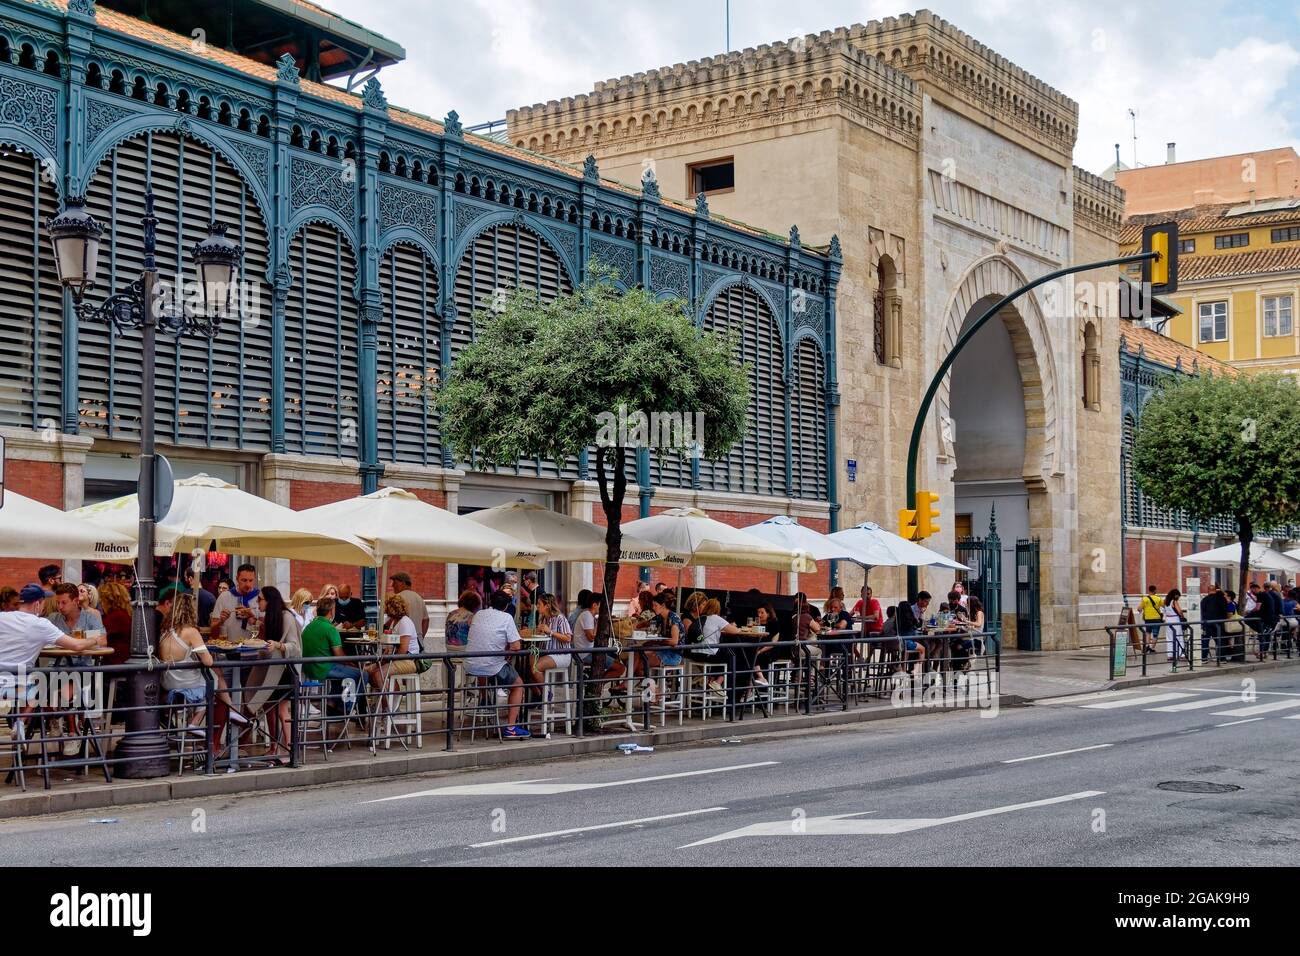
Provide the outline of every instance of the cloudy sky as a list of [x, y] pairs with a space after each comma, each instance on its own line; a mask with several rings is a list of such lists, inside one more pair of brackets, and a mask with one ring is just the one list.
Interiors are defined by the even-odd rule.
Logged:
[[[933, 0], [930, 9], [1080, 103], [1081, 116], [1075, 163], [1098, 172], [1114, 159], [1114, 143], [1121, 142], [1123, 162], [1133, 164], [1131, 109], [1137, 109], [1137, 159], [1146, 165], [1164, 162], [1166, 141], [1177, 141], [1180, 160], [1288, 145], [1300, 147], [1300, 4], [1279, 0], [1056, 0]], [[384, 89], [392, 102], [439, 118], [454, 107], [467, 124], [502, 118], [507, 109], [590, 90], [595, 81], [712, 55], [725, 50], [725, 0], [323, 0], [325, 6], [404, 44], [409, 60], [383, 72]], [[898, 0], [731, 0], [731, 41], [733, 50], [899, 13], [911, 9]]]

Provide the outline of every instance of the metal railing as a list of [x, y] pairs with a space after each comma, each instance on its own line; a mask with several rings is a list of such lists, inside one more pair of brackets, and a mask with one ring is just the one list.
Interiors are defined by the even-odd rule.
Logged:
[[1108, 673], [1111, 681], [1126, 675], [1131, 661], [1140, 663], [1141, 676], [1146, 676], [1163, 662], [1171, 673], [1252, 661], [1290, 659], [1294, 655], [1300, 656], [1300, 617], [1282, 617], [1275, 623], [1266, 626], [1258, 617], [1236, 618], [1194, 622], [1141, 621], [1131, 624], [1108, 626]]
[[[130, 729], [133, 711], [157, 710], [172, 772], [212, 774], [279, 764], [297, 767], [316, 757], [326, 761], [341, 748], [381, 749], [423, 747], [425, 737], [441, 739], [443, 750], [454, 751], [465, 736], [508, 739], [516, 727], [532, 728], [545, 738], [560, 733], [580, 738], [609, 731], [654, 732], [676, 719], [741, 721], [871, 706], [996, 706], [1000, 657], [995, 633], [962, 632], [897, 638], [857, 635], [808, 641], [772, 641], [713, 645], [648, 646], [632, 643], [570, 652], [538, 650], [362, 655], [284, 659], [218, 659], [211, 669], [197, 662], [151, 664], [163, 674], [202, 671], [204, 691], [188, 701], [164, 690], [157, 705], [130, 707], [112, 701], [112, 685], [141, 669], [133, 664], [33, 668], [21, 675], [26, 694], [12, 686], [3, 695], [10, 739], [0, 738], [0, 771], [25, 791], [29, 776], [38, 775], [49, 790], [53, 772], [102, 775], [108, 783], [122, 764], [137, 757], [122, 753], [123, 742], [147, 733]], [[352, 676], [312, 679], [302, 672], [307, 665], [349, 668]], [[435, 673], [434, 687], [417, 673], [393, 673], [402, 661]], [[282, 680], [266, 684], [266, 667], [286, 664]], [[567, 665], [538, 672], [543, 658], [567, 657]], [[268, 690], [273, 699], [251, 714], [243, 709]], [[243, 726], [230, 719], [226, 696], [250, 722]], [[597, 674], [592, 655], [604, 655], [605, 667]], [[504, 658], [518, 679], [491, 662]]]

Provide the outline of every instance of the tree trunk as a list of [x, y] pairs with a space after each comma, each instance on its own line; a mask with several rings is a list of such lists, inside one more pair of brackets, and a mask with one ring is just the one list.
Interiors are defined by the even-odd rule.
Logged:
[[[606, 558], [603, 575], [603, 599], [601, 603], [597, 630], [596, 645], [602, 647], [608, 645], [612, 630], [612, 607], [620, 569], [622, 509], [626, 493], [625, 449], [621, 446], [613, 448], [598, 448], [596, 457], [598, 486], [601, 494], [602, 508], [606, 518]], [[612, 457], [613, 475], [609, 475], [606, 465], [606, 455]]]
[[1250, 546], [1253, 540], [1253, 527], [1250, 519], [1238, 515], [1237, 520], [1241, 550], [1241, 554], [1239, 566], [1238, 595], [1238, 607], [1243, 616], [1247, 591], [1247, 581], [1249, 574], [1249, 564]]

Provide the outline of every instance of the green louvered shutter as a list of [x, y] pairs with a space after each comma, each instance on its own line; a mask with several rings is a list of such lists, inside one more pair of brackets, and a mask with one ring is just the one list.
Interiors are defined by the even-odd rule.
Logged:
[[380, 459], [431, 465], [440, 461], [434, 400], [438, 377], [440, 319], [437, 313], [438, 283], [436, 264], [416, 246], [409, 244], [396, 244], [388, 249], [381, 262], [380, 283], [383, 299], [383, 316], [378, 329], [378, 434]]
[[[101, 248], [99, 297], [124, 288], [139, 277], [143, 264], [143, 214], [146, 187], [152, 185], [158, 222], [156, 259], [162, 283], [172, 291], [171, 304], [177, 291], [191, 299], [197, 274], [189, 250], [208, 234], [208, 224], [215, 218], [227, 223], [229, 236], [245, 248], [243, 278], [249, 289], [242, 321], [225, 322], [216, 337], [157, 335], [155, 423], [159, 442], [183, 446], [269, 451], [271, 430], [271, 299], [263, 281], [268, 265], [268, 235], [252, 194], [237, 172], [208, 146], [172, 133], [155, 133], [120, 143], [101, 163], [87, 191], [87, 208], [105, 228]], [[79, 353], [81, 424], [87, 432], [104, 438], [133, 440], [138, 434], [140, 410], [141, 338], [138, 331], [115, 337], [101, 324], [81, 328]]]
[[296, 233], [290, 245], [290, 264], [294, 277], [285, 305], [285, 381], [286, 449], [291, 452], [353, 459], [359, 457], [358, 357], [358, 307], [352, 292], [356, 281], [356, 261], [350, 245], [333, 226], [310, 222]]
[[58, 212], [58, 201], [52, 184], [43, 181], [42, 167], [34, 156], [11, 147], [0, 148], [0, 247], [5, 251], [0, 257], [0, 425], [27, 428], [58, 428], [61, 417], [62, 297], [45, 223]]

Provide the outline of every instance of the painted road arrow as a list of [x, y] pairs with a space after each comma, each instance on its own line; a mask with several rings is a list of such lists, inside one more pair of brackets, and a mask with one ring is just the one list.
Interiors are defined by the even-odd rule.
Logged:
[[941, 818], [892, 819], [856, 819], [877, 811], [820, 817], [800, 818], [751, 825], [681, 847], [681, 849], [748, 837], [852, 835], [887, 835], [925, 829], [995, 815], [1079, 800], [1103, 795], [1104, 791], [1084, 791], [1058, 797], [977, 811]]
[[374, 803], [432, 796], [505, 796], [514, 795], [539, 796], [563, 794], [581, 791], [626, 786], [644, 783], [729, 772], [778, 765], [777, 761], [760, 762], [662, 775], [593, 783], [560, 783], [548, 778], [533, 780], [500, 782], [449, 786], [362, 802]]

